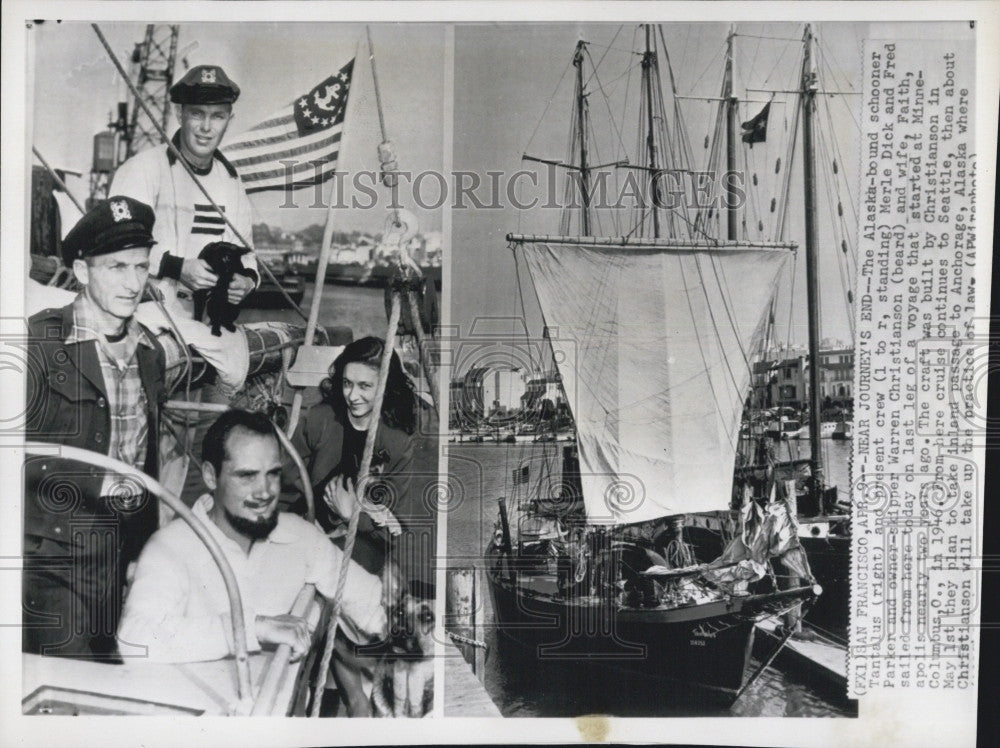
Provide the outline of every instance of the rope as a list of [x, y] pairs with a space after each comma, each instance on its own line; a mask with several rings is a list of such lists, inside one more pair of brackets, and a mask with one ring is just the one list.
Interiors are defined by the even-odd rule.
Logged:
[[[378, 82], [375, 60], [374, 48], [369, 26], [366, 25], [366, 33], [369, 52], [369, 58], [373, 80], [373, 87], [375, 96], [381, 136], [383, 144], [388, 143], [388, 139], [380, 90]], [[396, 206], [396, 201], [392, 200], [392, 213], [394, 225], [400, 226], [399, 214], [399, 210]]]
[[448, 632], [449, 637], [456, 643], [467, 645], [487, 650], [488, 646], [485, 641], [475, 639], [452, 632]]
[[[227, 215], [219, 206], [208, 192], [181, 153], [173, 144], [163, 128], [149, 109], [148, 105], [142, 98], [96, 23], [91, 25], [120, 75], [125, 82], [136, 101], [144, 110], [169, 150], [177, 159], [202, 193], [243, 246], [255, 254], [252, 245], [235, 226]], [[258, 266], [278, 289], [290, 306], [295, 311], [305, 320], [306, 316], [302, 309], [293, 301], [288, 293], [277, 280], [265, 262], [259, 261]]]
[[311, 716], [318, 717], [321, 703], [320, 692], [329, 669], [338, 628], [349, 566], [355, 543], [361, 510], [361, 504], [364, 498], [374, 451], [376, 434], [380, 421], [387, 380], [400, 318], [401, 305], [399, 292], [394, 292], [392, 296], [391, 309], [376, 389], [372, 404], [372, 410], [356, 487], [356, 500], [349, 521], [335, 595], [322, 658], [317, 674]]

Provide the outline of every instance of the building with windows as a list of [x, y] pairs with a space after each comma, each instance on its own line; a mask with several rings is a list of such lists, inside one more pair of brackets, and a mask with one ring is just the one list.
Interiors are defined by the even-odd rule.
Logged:
[[837, 404], [849, 404], [853, 399], [854, 367], [854, 350], [851, 347], [820, 351], [820, 395], [823, 402], [831, 402]]
[[[807, 354], [782, 359], [756, 362], [753, 366], [749, 404], [756, 408], [791, 407], [799, 409], [808, 406], [809, 392], [809, 358]], [[825, 405], [849, 405], [853, 402], [854, 352], [852, 348], [841, 347], [819, 351], [820, 400]]]

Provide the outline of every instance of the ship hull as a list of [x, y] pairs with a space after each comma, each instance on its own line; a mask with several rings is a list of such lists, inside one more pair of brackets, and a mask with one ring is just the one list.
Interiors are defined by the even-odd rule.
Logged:
[[849, 620], [851, 538], [847, 536], [837, 536], [831, 535], [826, 537], [800, 537], [800, 541], [808, 558], [813, 575], [824, 591], [811, 608], [805, 620], [814, 623], [839, 635], [846, 636]]
[[743, 685], [753, 646], [755, 621], [775, 599], [774, 595], [750, 596], [669, 609], [616, 609], [614, 605], [586, 604], [532, 591], [530, 575], [516, 575], [521, 584], [515, 586], [509, 573], [504, 570], [498, 549], [492, 544], [487, 552], [488, 564], [487, 575], [499, 636], [520, 646], [537, 667], [569, 665], [584, 668], [590, 678], [642, 678], [644, 682], [655, 682], [678, 694], [696, 691], [698, 699], [727, 707], [736, 699]]

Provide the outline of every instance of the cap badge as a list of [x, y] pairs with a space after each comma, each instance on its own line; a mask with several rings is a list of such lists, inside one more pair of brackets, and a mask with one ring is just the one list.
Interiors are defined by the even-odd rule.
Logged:
[[212, 84], [216, 83], [216, 70], [213, 68], [206, 68], [201, 71], [201, 83], [206, 84]]
[[128, 204], [123, 200], [119, 200], [110, 202], [110, 207], [114, 221], [117, 223], [126, 220], [132, 220], [132, 216], [130, 212]]

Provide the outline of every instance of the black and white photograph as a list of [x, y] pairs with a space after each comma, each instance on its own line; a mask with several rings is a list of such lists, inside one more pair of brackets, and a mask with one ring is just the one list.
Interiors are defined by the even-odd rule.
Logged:
[[989, 0], [952, 2], [384, 1], [108, 2], [13, 0], [3, 5], [0, 251], [0, 607], [0, 744], [329, 745], [620, 743], [789, 746], [992, 744], [976, 721], [995, 697], [987, 682], [995, 561], [990, 453], [997, 430], [986, 409], [998, 342], [990, 299], [1000, 81], [1000, 7]]
[[[853, 716], [845, 679], [850, 568], [850, 435], [853, 405], [853, 282], [857, 260], [853, 195], [857, 166], [862, 24], [699, 24], [473, 26], [456, 29], [456, 171], [479, 169], [485, 194], [495, 173], [510, 181], [488, 197], [506, 208], [454, 211], [452, 325], [461, 328], [452, 371], [448, 452], [449, 472], [469, 500], [448, 518], [449, 564], [475, 555], [480, 574], [455, 573], [457, 585], [473, 580], [486, 609], [482, 636], [499, 654], [484, 665], [486, 681], [508, 716], [632, 715]], [[462, 84], [489, 77], [494, 87]]]
[[24, 714], [211, 714], [340, 717], [423, 717], [433, 704], [434, 553], [437, 516], [424, 499], [437, 480], [436, 368], [429, 357], [441, 289], [441, 207], [427, 209], [396, 197], [400, 163], [415, 171], [442, 171], [443, 28], [349, 24], [64, 22], [38, 19], [26, 25], [34, 55], [29, 278], [27, 282], [27, 382], [22, 639]]

